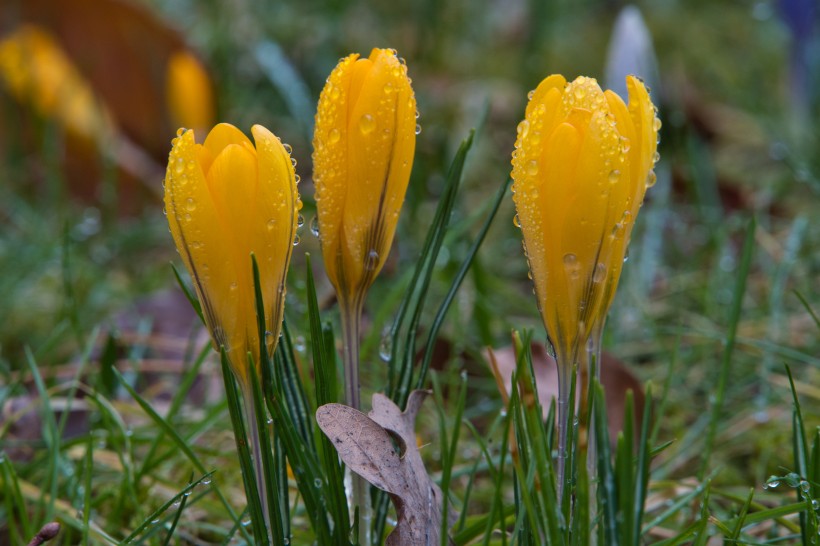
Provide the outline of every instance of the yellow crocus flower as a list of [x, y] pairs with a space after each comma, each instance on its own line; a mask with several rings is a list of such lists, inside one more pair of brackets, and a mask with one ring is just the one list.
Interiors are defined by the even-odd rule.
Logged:
[[416, 131], [416, 102], [405, 64], [398, 59], [395, 50], [373, 49], [368, 59], [353, 54], [341, 60], [329, 77], [320, 97], [316, 118], [313, 159], [320, 237], [326, 271], [340, 299], [355, 307], [360, 307], [367, 291], [384, 264], [390, 249], [408, 183], [414, 156]]
[[513, 158], [514, 199], [540, 312], [561, 364], [565, 367], [575, 364], [579, 351], [604, 319], [615, 293], [634, 221], [643, 200], [646, 188], [653, 184], [659, 121], [645, 86], [636, 78], [628, 77], [629, 106], [612, 91], [602, 91], [593, 78], [580, 77], [569, 84], [560, 74], [545, 78], [531, 95], [524, 120], [520, 123]]
[[39, 115], [55, 119], [68, 130], [83, 138], [101, 142], [110, 137], [114, 127], [110, 115], [89, 84], [50, 33], [40, 26], [23, 25], [0, 41], [0, 81], [19, 102], [30, 104]]
[[222, 123], [213, 128], [202, 144], [196, 144], [193, 130], [179, 130], [170, 154], [165, 183], [165, 209], [176, 246], [193, 280], [214, 345], [226, 349], [232, 368], [245, 387], [249, 386], [248, 351], [258, 365], [260, 360], [251, 254], [255, 254], [259, 268], [265, 306], [266, 342], [269, 352], [274, 348], [281, 328], [285, 295], [285, 281], [296, 231], [299, 202], [295, 172], [288, 150], [274, 134], [259, 124], [251, 129], [256, 146], [236, 127]]
[[168, 109], [175, 126], [182, 126], [197, 129], [204, 129], [212, 125], [215, 110], [213, 93], [211, 81], [205, 68], [199, 60], [193, 54], [186, 50], [181, 50], [172, 54], [168, 61], [166, 72], [166, 94]]

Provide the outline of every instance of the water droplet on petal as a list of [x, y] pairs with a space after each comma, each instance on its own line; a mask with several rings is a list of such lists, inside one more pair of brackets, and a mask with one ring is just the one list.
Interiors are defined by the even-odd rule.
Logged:
[[657, 176], [654, 170], [650, 170], [646, 180], [646, 187], [648, 188], [654, 186], [657, 181]]
[[520, 229], [521, 228], [521, 224], [520, 219], [518, 214], [515, 214], [513, 220], [513, 222], [514, 226]]
[[580, 264], [576, 255], [572, 253], [568, 253], [563, 256], [563, 262], [566, 270], [570, 277], [570, 278], [575, 279], [579, 277], [580, 273]]
[[593, 275], [593, 282], [598, 283], [602, 282], [606, 277], [607, 272], [606, 267], [603, 263], [599, 262], [596, 266]]
[[616, 169], [609, 172], [608, 179], [610, 184], [617, 184], [620, 179], [621, 171]]
[[362, 115], [359, 121], [359, 129], [362, 135], [367, 135], [373, 132], [375, 128], [376, 124], [374, 119], [372, 115], [368, 113]]
[[310, 231], [314, 236], [319, 237], [320, 232], [319, 228], [319, 224], [318, 215], [314, 215], [311, 220], [309, 226]]
[[304, 218], [302, 214], [298, 214], [297, 217], [297, 228], [301, 228], [304, 224]]
[[527, 174], [531, 176], [535, 176], [538, 174], [539, 170], [539, 165], [537, 161], [536, 160], [532, 160], [528, 162], [526, 169]]
[[417, 124], [415, 130], [415, 134], [418, 135], [421, 133], [422, 129], [420, 124]]
[[298, 246], [301, 241], [299, 234], [295, 234], [294, 237], [293, 242], [293, 246]]
[[340, 138], [340, 133], [338, 129], [334, 128], [329, 131], [328, 136], [328, 140], [331, 144], [335, 144], [339, 142]]

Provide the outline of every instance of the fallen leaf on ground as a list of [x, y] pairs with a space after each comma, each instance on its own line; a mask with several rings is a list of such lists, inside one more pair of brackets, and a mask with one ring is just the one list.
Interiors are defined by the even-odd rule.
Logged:
[[[441, 518], [443, 502], [441, 489], [428, 476], [416, 444], [414, 425], [417, 413], [428, 392], [416, 390], [411, 393], [406, 411], [402, 412], [388, 397], [377, 393], [373, 395], [371, 412], [367, 415], [343, 404], [327, 404], [317, 409], [316, 418], [319, 426], [332, 442], [342, 460], [349, 468], [380, 489], [388, 493], [395, 506], [397, 514], [397, 525], [384, 543], [388, 546], [432, 546], [441, 544]], [[451, 508], [448, 512], [450, 525], [458, 516]]]

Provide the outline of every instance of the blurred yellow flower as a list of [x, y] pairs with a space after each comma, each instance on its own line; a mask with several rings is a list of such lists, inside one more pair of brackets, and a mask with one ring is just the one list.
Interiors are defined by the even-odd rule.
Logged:
[[112, 128], [111, 118], [102, 103], [98, 100], [89, 84], [63, 51], [57, 42], [46, 30], [34, 25], [24, 25], [0, 41], [0, 81], [19, 102], [30, 105], [40, 116], [54, 118], [68, 130], [90, 140], [106, 139]]
[[186, 50], [181, 50], [172, 54], [168, 62], [166, 70], [166, 94], [169, 113], [175, 126], [179, 126], [202, 130], [212, 126], [214, 114], [214, 100], [211, 82], [205, 68], [195, 56]]
[[260, 360], [253, 277], [250, 254], [254, 253], [258, 262], [265, 306], [266, 343], [270, 351], [275, 345], [281, 328], [285, 295], [285, 280], [293, 246], [300, 203], [294, 169], [288, 150], [276, 136], [262, 126], [256, 125], [251, 129], [256, 146], [238, 129], [228, 124], [219, 124], [211, 130], [203, 144], [196, 144], [193, 131], [181, 130], [173, 141], [165, 181], [165, 207], [171, 231], [178, 250], [192, 277], [214, 345], [225, 348], [234, 371], [246, 387], [249, 383], [247, 353], [251, 352], [258, 367]]
[[320, 97], [316, 119], [313, 160], [320, 238], [326, 270], [341, 300], [360, 307], [365, 294], [384, 264], [391, 246], [413, 163], [416, 132], [416, 103], [406, 66], [392, 49], [373, 49], [369, 58], [360, 58], [357, 53], [344, 58], [331, 73]]
[[656, 180], [653, 170], [660, 124], [646, 87], [636, 78], [628, 77], [629, 106], [612, 91], [603, 92], [594, 79], [581, 77], [568, 84], [560, 74], [545, 78], [531, 95], [524, 120], [519, 124], [513, 159], [514, 199], [517, 213], [516, 220], [523, 232], [526, 253], [540, 311], [560, 362], [569, 367], [576, 362], [579, 350], [595, 329], [602, 325], [616, 290], [633, 224], [647, 189]]

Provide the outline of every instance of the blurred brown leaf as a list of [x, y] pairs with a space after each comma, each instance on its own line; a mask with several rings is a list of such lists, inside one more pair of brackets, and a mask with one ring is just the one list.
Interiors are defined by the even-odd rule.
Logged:
[[[623, 430], [624, 409], [627, 391], [631, 390], [634, 395], [637, 425], [641, 423], [644, 397], [641, 385], [637, 379], [623, 363], [605, 351], [601, 356], [600, 378], [606, 394], [607, 413], [611, 443], [615, 444], [618, 432]], [[558, 383], [557, 366], [554, 358], [548, 354], [544, 346], [538, 343], [531, 343], [533, 369], [539, 401], [543, 409], [545, 416], [553, 398], [558, 397]], [[492, 350], [500, 377], [496, 378], [504, 383], [506, 397], [511, 393], [512, 376], [516, 368], [516, 356], [513, 346], [508, 346], [496, 350]]]

